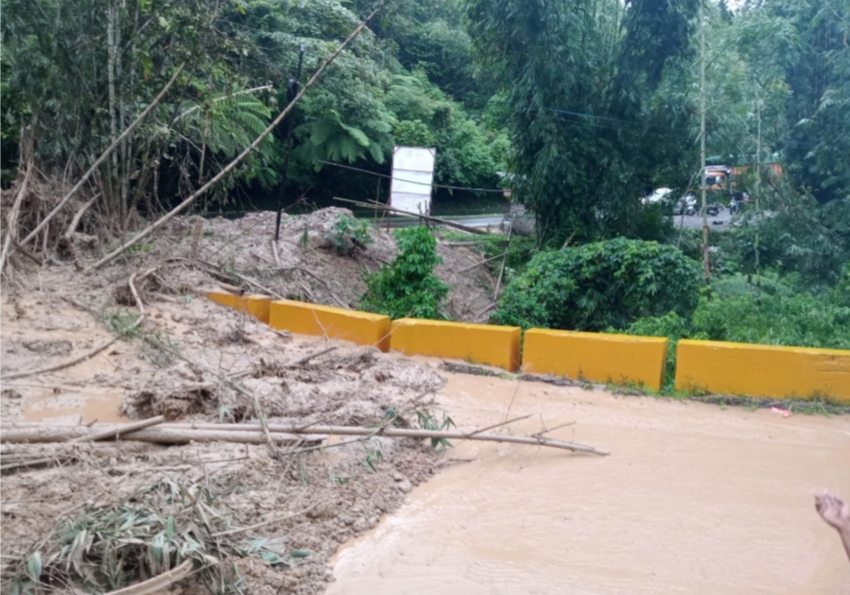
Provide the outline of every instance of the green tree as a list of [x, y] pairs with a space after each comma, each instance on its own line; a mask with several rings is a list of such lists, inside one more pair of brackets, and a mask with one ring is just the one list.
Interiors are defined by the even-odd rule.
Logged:
[[635, 232], [640, 221], [639, 197], [653, 179], [653, 172], [688, 155], [690, 143], [687, 133], [670, 134], [672, 129], [685, 127], [689, 114], [685, 94], [664, 97], [656, 94], [666, 76], [672, 76], [686, 66], [691, 19], [696, 5], [692, 0], [636, 0], [625, 5], [605, 0], [574, 0], [567, 2], [504, 0], [468, 0], [467, 7], [471, 35], [479, 57], [507, 91], [510, 108], [509, 132], [514, 152], [515, 197], [535, 209], [540, 235], [558, 245], [575, 233], [577, 241]]

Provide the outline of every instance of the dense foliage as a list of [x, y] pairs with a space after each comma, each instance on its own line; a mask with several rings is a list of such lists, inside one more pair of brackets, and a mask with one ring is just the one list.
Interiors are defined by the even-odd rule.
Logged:
[[672, 246], [650, 242], [618, 238], [613, 240], [587, 244], [577, 247], [540, 253], [531, 260], [524, 272], [507, 286], [498, 307], [491, 319], [495, 323], [521, 326], [592, 331], [599, 331], [610, 327], [623, 328], [639, 317], [663, 315], [671, 311], [688, 317], [697, 305], [700, 276], [700, 266]]
[[400, 230], [396, 234], [399, 253], [391, 264], [374, 273], [366, 275], [365, 279], [368, 289], [361, 299], [360, 305], [364, 310], [387, 315], [393, 318], [403, 318], [407, 317], [431, 319], [445, 319], [442, 303], [449, 291], [449, 286], [440, 281], [432, 271], [441, 261], [436, 252], [436, 240], [426, 227], [414, 227]]
[[[96, 2], [92, 0], [3, 0], [2, 43], [2, 130], [4, 179], [7, 184], [17, 166], [33, 158], [45, 172], [73, 176], [84, 170], [159, 92], [181, 63], [186, 68], [153, 115], [123, 142], [116, 156], [100, 169], [97, 178], [104, 195], [97, 208], [123, 222], [139, 206], [144, 212], [163, 208], [198, 188], [252, 141], [287, 102], [287, 83], [296, 76], [300, 44], [305, 44], [302, 84], [373, 7], [372, 1], [355, 5], [337, 0], [250, 0], [242, 2], [203, 0], [141, 0]], [[488, 128], [472, 116], [486, 105], [492, 86], [475, 82], [468, 35], [461, 23], [462, 12], [453, 0], [391, 3], [333, 63], [284, 125], [211, 196], [216, 206], [248, 193], [267, 206], [279, 195], [287, 132], [292, 131], [293, 148], [287, 202], [299, 196], [327, 203], [333, 195], [360, 198], [386, 197], [389, 183], [374, 176], [330, 167], [324, 162], [340, 162], [388, 174], [393, 144], [420, 144], [437, 147], [436, 181], [454, 186], [497, 187], [497, 171], [504, 170], [509, 145], [503, 131]], [[463, 192], [461, 200], [475, 195]]]
[[534, 208], [542, 238], [558, 245], [575, 233], [576, 242], [619, 234], [636, 235], [643, 214], [637, 199], [660, 171], [679, 170], [678, 179], [687, 178], [691, 164], [689, 157], [690, 142], [686, 134], [669, 134], [670, 128], [686, 127], [691, 113], [684, 93], [674, 87], [688, 65], [689, 39], [696, 2], [689, 0], [636, 0], [623, 4], [606, 0], [579, 0], [568, 2], [509, 0], [469, 0], [468, 7], [472, 36], [480, 57], [505, 89], [508, 124], [514, 149], [514, 187], [517, 199]]

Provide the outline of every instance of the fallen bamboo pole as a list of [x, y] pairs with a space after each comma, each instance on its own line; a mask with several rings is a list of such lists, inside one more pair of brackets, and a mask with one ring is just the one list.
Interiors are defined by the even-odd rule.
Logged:
[[15, 239], [17, 236], [17, 222], [21, 204], [27, 193], [27, 188], [33, 168], [31, 161], [27, 167], [25, 175], [8, 216], [6, 236], [2, 249], [2, 254], [0, 254], [0, 275], [5, 267], [7, 258], [9, 254], [10, 246], [17, 246]]
[[471, 233], [481, 235], [492, 235], [488, 232], [477, 228], [470, 227], [448, 220], [402, 210], [383, 204], [368, 203], [334, 196], [334, 200], [353, 204], [367, 208], [380, 209], [422, 219]]
[[156, 231], [177, 214], [182, 211], [227, 175], [253, 151], [257, 148], [264, 139], [273, 131], [294, 108], [296, 104], [313, 84], [317, 81], [325, 70], [360, 33], [383, 6], [382, 1], [358, 26], [324, 62], [308, 81], [302, 86], [297, 94], [254, 141], [247, 147], [215, 176], [195, 192], [174, 208], [122, 245], [93, 264], [87, 271], [95, 270], [112, 261], [132, 246]]
[[[382, 428], [323, 425], [312, 425], [305, 429], [296, 425], [268, 424], [269, 431], [275, 433], [299, 434], [306, 431], [312, 434], [363, 436], [375, 435], [396, 438], [415, 438], [461, 440], [476, 440], [537, 445], [601, 455], [609, 454], [591, 446], [542, 437], [529, 437], [489, 434], [482, 433], [477, 429], [466, 432], [457, 430], [453, 431], [396, 428], [392, 427]], [[231, 431], [259, 431], [262, 427], [252, 424], [214, 424], [194, 423], [192, 424], [165, 424], [159, 427], [165, 428]]]
[[[528, 437], [481, 433], [481, 430], [463, 431], [452, 431], [392, 428], [374, 428], [350, 426], [312, 425], [305, 428], [294, 425], [268, 424], [264, 427], [256, 424], [233, 424], [192, 423], [188, 424], [164, 424], [126, 434], [125, 439], [166, 444], [185, 444], [193, 441], [202, 442], [213, 442], [218, 441], [257, 444], [267, 443], [264, 432], [268, 431], [271, 441], [279, 444], [308, 446], [319, 444], [322, 440], [315, 435], [380, 436], [392, 438], [411, 438], [488, 441], [542, 446], [599, 455], [610, 454], [587, 445], [537, 436]], [[92, 434], [89, 428], [82, 426], [46, 426], [38, 424], [23, 424], [0, 428], [0, 443], [33, 443], [62, 442]]]
[[92, 442], [109, 438], [118, 437], [125, 434], [142, 429], [163, 423], [166, 417], [160, 415], [155, 417], [128, 424], [122, 424], [117, 427], [113, 426], [95, 433], [72, 439], [72, 442], [78, 442], [85, 441]]
[[[193, 429], [187, 424], [166, 425], [132, 431], [124, 435], [124, 440], [166, 444], [187, 444], [191, 442], [232, 442], [250, 444], [267, 444], [267, 438], [260, 426], [249, 426], [251, 430], [225, 429], [226, 423], [212, 429]], [[121, 432], [123, 424], [104, 425], [102, 430], [95, 432], [85, 426], [53, 426], [29, 424], [25, 425], [0, 427], [0, 443], [41, 443], [64, 442], [74, 440], [83, 441], [90, 437], [108, 430]], [[315, 432], [310, 432], [311, 436], [297, 435], [290, 433], [270, 432], [269, 439], [276, 444], [285, 446], [319, 444], [322, 439], [314, 436]]]
[[165, 86], [149, 105], [145, 109], [100, 156], [76, 184], [59, 202], [51, 211], [19, 244], [25, 245], [34, 238], [65, 205], [94, 173], [100, 165], [125, 139], [139, 123], [143, 121], [146, 117], [160, 102], [177, 79], [183, 70], [185, 63], [181, 63]]

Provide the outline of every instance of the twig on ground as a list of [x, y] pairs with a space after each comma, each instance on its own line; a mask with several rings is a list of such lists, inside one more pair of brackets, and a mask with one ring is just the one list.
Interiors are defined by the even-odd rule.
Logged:
[[461, 270], [456, 272], [455, 274], [460, 274], [481, 266], [499, 258], [506, 257], [508, 253], [506, 252], [476, 263]]
[[318, 505], [317, 501], [305, 509], [282, 517], [276, 517], [260, 522], [248, 526], [236, 528], [211, 534], [211, 537], [220, 537], [254, 530], [276, 522], [280, 522], [303, 515], [310, 511]]
[[293, 367], [297, 367], [307, 363], [308, 362], [313, 359], [321, 356], [338, 349], [338, 346], [333, 346], [325, 349], [308, 355], [300, 359], [286, 365], [286, 367], [292, 368]]
[[181, 564], [173, 569], [140, 583], [107, 593], [106, 595], [153, 595], [157, 593], [163, 592], [171, 585], [182, 580], [188, 576], [192, 570], [193, 566], [193, 560], [187, 559]]
[[573, 421], [569, 422], [555, 426], [555, 427], [542, 430], [531, 435], [535, 437], [540, 437], [547, 433], [549, 433], [562, 428], [574, 425], [577, 423]]
[[[122, 338], [123, 334], [111, 339], [103, 343], [81, 356], [65, 362], [44, 368], [43, 368], [12, 373], [0, 376], [0, 380], [8, 380], [58, 371], [70, 367], [87, 360], [108, 348]], [[124, 334], [129, 333], [140, 325], [144, 321], [144, 316], [140, 316], [132, 325], [125, 330]]]
[[93, 434], [72, 439], [71, 442], [79, 442], [83, 441], [92, 442], [109, 438], [114, 438], [124, 434], [131, 433], [137, 430], [157, 425], [165, 421], [165, 416], [158, 416], [137, 422], [123, 425], [119, 427], [115, 427]]
[[515, 418], [485, 427], [470, 433], [466, 435], [467, 439], [490, 430], [498, 428], [509, 424], [529, 418], [531, 414]]

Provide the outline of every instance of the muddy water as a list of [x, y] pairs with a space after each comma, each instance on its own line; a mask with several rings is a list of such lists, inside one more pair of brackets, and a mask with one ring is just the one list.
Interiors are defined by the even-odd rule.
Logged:
[[[337, 555], [330, 594], [451, 595], [561, 593], [584, 594], [850, 594], [850, 566], [834, 530], [827, 527], [813, 510], [813, 494], [827, 487], [850, 497], [850, 418], [795, 415], [786, 419], [768, 410], [756, 411], [638, 397], [619, 397], [577, 389], [470, 376], [452, 376], [440, 400], [461, 428], [487, 425], [502, 419], [510, 403], [511, 416], [540, 413], [548, 428], [574, 420], [576, 424], [553, 432], [552, 436], [587, 443], [612, 452], [610, 457], [600, 458], [529, 447], [468, 443], [451, 450], [447, 456], [474, 460], [453, 465], [409, 495], [407, 504], [370, 533], [345, 546]], [[540, 417], [522, 422], [509, 431], [527, 433], [542, 429]]]

